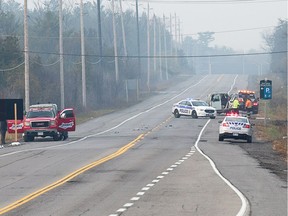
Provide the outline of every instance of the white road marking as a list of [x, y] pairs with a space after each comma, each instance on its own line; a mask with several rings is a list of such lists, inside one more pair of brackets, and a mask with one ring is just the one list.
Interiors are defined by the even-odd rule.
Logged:
[[240, 199], [242, 203], [241, 207], [239, 211], [236, 216], [248, 216], [250, 211], [250, 209], [248, 201], [246, 197], [234, 186], [224, 177], [222, 175], [217, 168], [213, 160], [210, 158], [205, 154], [202, 151], [198, 146], [198, 144], [202, 135], [203, 132], [210, 121], [210, 119], [209, 119], [204, 126], [200, 132], [200, 133], [198, 136], [198, 138], [195, 144], [195, 147], [199, 153], [201, 153], [210, 163], [214, 171], [229, 187], [237, 194]]

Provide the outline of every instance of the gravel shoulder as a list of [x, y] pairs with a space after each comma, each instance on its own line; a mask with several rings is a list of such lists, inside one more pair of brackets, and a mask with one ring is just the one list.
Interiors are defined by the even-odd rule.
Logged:
[[[238, 145], [245, 150], [249, 155], [257, 160], [262, 168], [267, 169], [272, 173], [279, 177], [282, 181], [285, 181], [287, 186], [287, 160], [286, 156], [278, 152], [273, 149], [273, 144], [271, 141], [263, 140], [263, 138], [259, 135], [259, 131], [255, 131], [253, 139], [254, 139], [252, 143], [242, 143]], [[253, 120], [252, 122], [254, 122], [257, 126], [257, 120]]]

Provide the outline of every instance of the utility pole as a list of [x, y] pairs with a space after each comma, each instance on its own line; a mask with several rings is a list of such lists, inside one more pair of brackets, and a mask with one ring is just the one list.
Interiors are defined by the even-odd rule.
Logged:
[[138, 55], [138, 67], [137, 78], [140, 79], [141, 73], [141, 66], [140, 51], [140, 42], [139, 27], [139, 21], [138, 6], [138, 0], [136, 0], [136, 16], [137, 32], [137, 39]]
[[80, 22], [81, 40], [81, 51], [82, 69], [82, 103], [84, 108], [86, 108], [87, 104], [86, 95], [86, 72], [85, 55], [85, 51], [84, 34], [84, 29], [83, 12], [83, 0], [80, 0]]
[[114, 44], [114, 50], [115, 66], [115, 78], [117, 84], [119, 80], [118, 63], [118, 58], [117, 41], [116, 25], [115, 22], [115, 15], [114, 0], [112, 0], [112, 16], [113, 28]]
[[166, 80], [168, 80], [168, 70], [167, 55], [167, 46], [166, 42], [167, 44], [166, 37], [166, 20], [165, 15], [163, 15], [164, 31], [164, 48], [165, 64], [165, 70]]
[[170, 55], [173, 56], [173, 37], [172, 22], [172, 16], [170, 13], [170, 28], [171, 40], [170, 47], [171, 45], [170, 49], [172, 49], [170, 51]]
[[60, 63], [60, 87], [61, 105], [61, 110], [63, 110], [65, 106], [64, 99], [64, 67], [63, 50], [63, 25], [62, 4], [62, 0], [59, 0], [59, 41]]
[[24, 76], [25, 84], [25, 110], [28, 111], [29, 109], [30, 103], [30, 99], [29, 90], [30, 92], [29, 85], [29, 51], [28, 34], [28, 28], [27, 11], [27, 0], [24, 0], [24, 47], [25, 65], [25, 78]]
[[120, 11], [121, 21], [122, 31], [122, 35], [124, 50], [124, 56], [126, 57], [128, 56], [127, 52], [126, 41], [126, 37], [124, 25], [123, 13], [122, 6], [122, 0], [119, 0], [120, 6]]
[[99, 99], [100, 103], [102, 103], [103, 97], [102, 91], [103, 87], [103, 63], [102, 58], [103, 58], [102, 41], [102, 37], [101, 20], [101, 13], [100, 0], [97, 0], [97, 7], [98, 15], [97, 13], [98, 19], [98, 41], [99, 45], [100, 63], [100, 67], [98, 79], [97, 79], [99, 95]]
[[158, 28], [159, 26], [159, 53], [158, 51], [159, 55], [159, 66], [160, 80], [163, 80], [162, 69], [162, 52], [161, 39], [162, 41], [161, 34], [161, 21], [159, 17]]
[[154, 13], [153, 20], [153, 30], [154, 36], [153, 34], [154, 38], [153, 36], [154, 42], [153, 40], [154, 46], [154, 53], [153, 51], [154, 55], [154, 66], [153, 64], [154, 68], [153, 66], [154, 72], [155, 75], [156, 71], [156, 55], [157, 55], [156, 51], [157, 53], [156, 48], [157, 48], [156, 43], [157, 43], [156, 40], [156, 17]]
[[150, 9], [149, 6], [149, 2], [148, 5], [147, 20], [147, 85], [149, 93], [150, 91], [150, 35], [149, 20], [149, 13]]

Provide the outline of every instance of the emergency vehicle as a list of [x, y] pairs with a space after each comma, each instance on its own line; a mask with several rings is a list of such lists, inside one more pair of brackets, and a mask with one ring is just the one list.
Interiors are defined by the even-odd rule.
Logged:
[[239, 90], [238, 92], [230, 95], [230, 99], [228, 103], [228, 108], [231, 108], [234, 100], [237, 97], [239, 99], [240, 107], [239, 105], [239, 110], [245, 110], [245, 103], [247, 98], [251, 99], [252, 103], [252, 111], [255, 115], [256, 114], [258, 113], [259, 103], [259, 98], [256, 98], [255, 91], [247, 90]]
[[181, 116], [191, 116], [192, 118], [205, 117], [209, 117], [214, 120], [217, 114], [216, 109], [210, 106], [205, 102], [204, 101], [190, 98], [188, 98], [183, 100], [182, 100], [177, 103], [173, 104], [172, 109], [172, 114], [173, 114], [175, 118], [179, 118]]
[[25, 142], [34, 141], [34, 137], [52, 137], [54, 141], [56, 141], [64, 139], [64, 140], [68, 138], [68, 131], [75, 131], [76, 127], [76, 121], [74, 112], [73, 108], [67, 108], [59, 112], [56, 104], [38, 104], [34, 105], [30, 105], [29, 109], [23, 119], [17, 121], [17, 126], [15, 127], [15, 120], [7, 120], [8, 126], [8, 133], [15, 133], [15, 128], [17, 127], [17, 133], [23, 133], [23, 138]]
[[252, 135], [253, 133], [252, 128], [253, 124], [250, 123], [248, 118], [243, 116], [235, 115], [233, 116], [226, 116], [223, 121], [219, 121], [220, 124], [219, 129], [219, 141], [222, 141], [227, 138], [232, 139], [239, 139], [246, 140], [248, 144], [252, 142]]

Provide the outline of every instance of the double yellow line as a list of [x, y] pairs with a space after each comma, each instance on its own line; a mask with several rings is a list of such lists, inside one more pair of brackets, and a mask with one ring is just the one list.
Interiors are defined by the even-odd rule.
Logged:
[[144, 134], [141, 134], [135, 139], [115, 152], [107, 156], [89, 164], [73, 172], [59, 180], [51, 184], [32, 193], [24, 197], [5, 207], [0, 209], [0, 215], [1, 215], [14, 209], [26, 203], [43, 194], [55, 188], [60, 186], [83, 173], [88, 170], [103, 163], [112, 159], [124, 153], [133, 146], [144, 137]]

